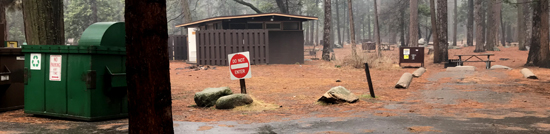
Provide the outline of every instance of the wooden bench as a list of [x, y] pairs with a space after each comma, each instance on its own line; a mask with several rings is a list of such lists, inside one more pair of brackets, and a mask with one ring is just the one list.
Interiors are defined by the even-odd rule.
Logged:
[[[485, 54], [470, 54], [456, 55], [454, 55], [459, 57], [458, 62], [459, 62], [458, 65], [463, 65], [464, 62], [484, 62], [486, 63], [486, 69], [489, 69], [491, 65], [491, 62], [496, 62], [490, 60], [490, 56], [494, 56], [494, 54], [487, 53]], [[484, 60], [477, 56], [487, 56], [487, 60]], [[462, 60], [463, 55], [466, 59], [464, 60]], [[473, 58], [474, 58], [473, 61], [471, 60], [469, 60]]]

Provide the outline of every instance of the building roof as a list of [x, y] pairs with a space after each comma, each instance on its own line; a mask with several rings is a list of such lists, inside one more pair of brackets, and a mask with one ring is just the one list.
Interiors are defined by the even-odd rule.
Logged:
[[241, 19], [245, 18], [264, 17], [272, 16], [285, 17], [294, 18], [308, 20], [318, 20], [318, 18], [317, 17], [307, 16], [297, 15], [278, 13], [263, 13], [259, 14], [247, 14], [243, 15], [227, 16], [222, 16], [204, 19], [188, 23], [177, 25], [174, 27], [185, 27], [197, 24], [214, 21], [232, 19]]

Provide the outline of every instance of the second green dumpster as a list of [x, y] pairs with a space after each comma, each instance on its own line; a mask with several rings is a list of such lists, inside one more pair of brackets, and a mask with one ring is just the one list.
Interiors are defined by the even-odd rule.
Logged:
[[111, 119], [127, 117], [127, 103], [126, 88], [125, 65], [125, 31], [123, 22], [100, 22], [92, 25], [84, 31], [79, 42], [78, 46], [50, 45], [26, 45], [21, 48], [25, 55], [25, 69], [25, 96], [24, 101], [25, 105], [24, 109], [25, 113], [90, 121]]

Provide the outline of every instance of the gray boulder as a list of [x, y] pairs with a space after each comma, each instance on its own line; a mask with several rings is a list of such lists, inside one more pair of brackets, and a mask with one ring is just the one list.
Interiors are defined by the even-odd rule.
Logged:
[[215, 105], [216, 102], [220, 97], [233, 94], [229, 87], [221, 87], [219, 88], [207, 88], [200, 92], [196, 93], [195, 92], [194, 100], [198, 107], [207, 107]]
[[512, 68], [506, 66], [500, 65], [495, 65], [490, 68], [490, 69], [494, 70], [495, 69], [505, 69], [512, 70]]
[[347, 102], [349, 103], [353, 103], [357, 101], [358, 99], [358, 97], [345, 88], [341, 86], [337, 86], [339, 87], [334, 87], [327, 91], [318, 101], [321, 101], [327, 103], [335, 104]]
[[221, 97], [216, 101], [216, 108], [219, 109], [231, 109], [236, 107], [245, 105], [250, 104], [254, 101], [253, 100], [249, 95], [245, 94], [231, 94], [233, 95], [229, 95]]

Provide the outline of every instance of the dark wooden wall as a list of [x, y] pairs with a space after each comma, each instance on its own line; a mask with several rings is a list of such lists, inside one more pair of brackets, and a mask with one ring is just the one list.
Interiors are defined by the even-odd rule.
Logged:
[[187, 36], [185, 35], [170, 35], [168, 41], [168, 47], [169, 59], [172, 60], [186, 60], [188, 59], [188, 55]]
[[304, 54], [303, 56], [304, 48], [303, 46], [304, 42], [304, 38], [303, 31], [269, 31], [269, 54], [270, 52], [269, 58], [270, 64], [293, 64], [297, 63], [304, 64]]
[[233, 53], [248, 51], [250, 52], [250, 60], [249, 58], [251, 64], [266, 64], [270, 63], [269, 54], [269, 36], [267, 30], [204, 30], [196, 32], [197, 44], [197, 63], [200, 65], [217, 65], [228, 66], [228, 59], [227, 55]]

